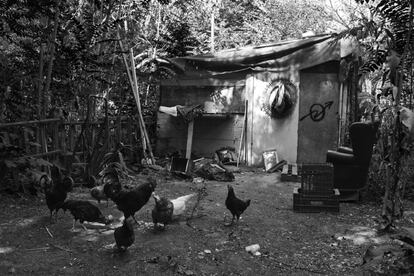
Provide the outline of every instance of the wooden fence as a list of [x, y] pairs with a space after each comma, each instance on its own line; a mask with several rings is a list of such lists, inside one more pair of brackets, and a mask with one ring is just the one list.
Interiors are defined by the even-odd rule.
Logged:
[[[124, 116], [125, 117], [112, 117], [98, 119], [90, 122], [86, 121], [64, 121], [59, 118], [17, 122], [0, 124], [0, 137], [3, 142], [17, 146], [24, 150], [26, 157], [33, 157], [46, 158], [50, 160], [55, 160], [63, 156], [76, 155], [79, 163], [86, 163], [86, 152], [92, 150], [102, 139], [108, 139], [105, 143], [107, 152], [113, 149], [118, 142], [131, 146], [132, 149], [140, 137], [137, 133], [136, 122], [133, 118]], [[130, 152], [129, 158], [133, 158], [133, 154]]]

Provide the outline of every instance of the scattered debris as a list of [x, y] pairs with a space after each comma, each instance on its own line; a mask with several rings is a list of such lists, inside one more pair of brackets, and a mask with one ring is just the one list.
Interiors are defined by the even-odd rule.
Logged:
[[13, 248], [11, 247], [0, 247], [0, 254], [5, 254], [9, 253], [13, 251]]
[[346, 231], [347, 233], [343, 235], [335, 235], [335, 238], [340, 241], [343, 240], [350, 240], [356, 245], [361, 245], [367, 243], [373, 243], [377, 244], [384, 243], [389, 240], [389, 237], [385, 236], [379, 236], [377, 230], [375, 229], [363, 226], [356, 226], [351, 229]]
[[214, 180], [218, 181], [229, 182], [234, 181], [235, 178], [233, 173], [227, 170], [227, 169], [220, 165], [213, 162], [215, 161], [206, 158], [194, 163], [194, 165], [193, 172], [196, 176], [204, 178], [208, 180]]
[[201, 184], [205, 182], [204, 178], [200, 177], [195, 177], [194, 179], [193, 177], [192, 183], [197, 184]]
[[258, 256], [262, 254], [259, 252], [260, 248], [259, 244], [252, 244], [254, 245], [247, 246], [245, 249], [247, 252], [253, 255]]
[[48, 227], [45, 226], [45, 228], [47, 232], [51, 238], [54, 238], [52, 234], [49, 230]]
[[219, 163], [225, 165], [236, 165], [237, 161], [237, 155], [234, 147], [223, 147], [221, 148], [215, 152], [215, 160]]
[[265, 171], [267, 172], [279, 163], [279, 160], [278, 155], [276, 149], [274, 149], [270, 150], [264, 151], [262, 155], [263, 157]]

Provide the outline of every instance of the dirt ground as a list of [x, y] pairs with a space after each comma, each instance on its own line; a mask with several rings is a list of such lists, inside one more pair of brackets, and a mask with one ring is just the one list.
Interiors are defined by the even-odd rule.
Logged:
[[[151, 213], [154, 203], [153, 199], [135, 215], [140, 224], [135, 225], [135, 242], [124, 255], [113, 249], [113, 230], [122, 215], [113, 203], [100, 202], [99, 206], [105, 215], [113, 215], [116, 219], [109, 229], [90, 225], [91, 229], [85, 232], [78, 223], [75, 233], [71, 231], [73, 217], [68, 213], [60, 212], [58, 222], [50, 225], [49, 212], [41, 195], [38, 199], [0, 196], [0, 274], [31, 275], [311, 275], [315, 274], [336, 275], [361, 275], [362, 256], [369, 245], [379, 240], [375, 236], [368, 234], [379, 218], [380, 206], [366, 204], [340, 203], [340, 214], [318, 213], [314, 214], [296, 213], [292, 211], [292, 190], [300, 183], [280, 182], [280, 173], [267, 174], [263, 172], [245, 171], [237, 174], [233, 185], [237, 196], [244, 199], [250, 198], [252, 202], [239, 223], [232, 226], [225, 226], [230, 217], [224, 203], [227, 193], [227, 182], [207, 181], [207, 196], [202, 200], [190, 228], [183, 218], [166, 227], [165, 231], [153, 231]], [[172, 198], [194, 192], [194, 182], [168, 180], [159, 184], [156, 190], [158, 194]], [[77, 188], [68, 197], [90, 199], [88, 189]], [[413, 204], [409, 203], [407, 215], [403, 222], [407, 226], [414, 227]], [[245, 251], [245, 247], [253, 244], [260, 244], [260, 256], [253, 256]], [[364, 234], [355, 239], [346, 238], [361, 230]]]

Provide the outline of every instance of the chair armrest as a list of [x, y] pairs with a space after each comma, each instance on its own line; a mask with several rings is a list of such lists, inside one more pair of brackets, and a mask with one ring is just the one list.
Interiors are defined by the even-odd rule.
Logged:
[[336, 151], [328, 150], [327, 153], [327, 157], [326, 162], [335, 164], [339, 164], [350, 165], [355, 163], [353, 154], [344, 153]]
[[349, 147], [339, 146], [341, 147], [338, 147], [337, 151], [343, 153], [353, 154], [353, 149]]

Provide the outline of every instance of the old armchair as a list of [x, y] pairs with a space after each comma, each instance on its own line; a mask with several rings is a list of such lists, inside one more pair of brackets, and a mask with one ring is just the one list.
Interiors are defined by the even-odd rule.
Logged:
[[359, 200], [361, 191], [366, 187], [368, 172], [374, 144], [376, 140], [376, 127], [373, 123], [355, 122], [350, 127], [349, 132], [352, 148], [344, 147], [339, 147], [336, 151], [332, 150], [328, 150], [327, 155], [327, 162], [333, 164], [334, 168], [334, 188], [339, 189], [342, 201], [352, 201]]

